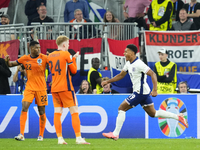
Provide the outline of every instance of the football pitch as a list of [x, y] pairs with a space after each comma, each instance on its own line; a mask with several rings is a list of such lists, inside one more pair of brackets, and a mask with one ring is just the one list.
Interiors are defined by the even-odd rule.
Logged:
[[65, 139], [65, 141], [69, 144], [65, 145], [58, 145], [57, 143], [57, 139], [44, 139], [44, 141], [37, 141], [37, 139], [25, 139], [25, 141], [17, 141], [13, 139], [0, 139], [0, 150], [25, 150], [23, 149], [32, 150], [45, 150], [49, 149], [56, 150], [64, 149], [75, 150], [81, 149], [82, 150], [131, 150], [199, 150], [200, 148], [200, 140], [198, 139], [137, 139], [133, 138], [135, 139], [120, 139], [116, 141], [109, 139], [86, 139], [86, 141], [91, 143], [91, 145], [79, 145], [75, 144], [75, 139]]

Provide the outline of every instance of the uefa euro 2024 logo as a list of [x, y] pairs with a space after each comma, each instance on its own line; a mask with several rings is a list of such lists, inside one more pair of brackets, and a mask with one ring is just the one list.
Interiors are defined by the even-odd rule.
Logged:
[[[169, 137], [176, 137], [180, 136], [185, 130], [187, 128], [178, 121], [174, 119], [168, 118], [158, 118], [158, 120], [159, 126], [163, 134]], [[159, 109], [168, 111], [169, 112], [177, 114], [177, 115], [181, 113], [184, 115], [185, 119], [188, 119], [188, 116], [186, 107], [182, 100], [181, 100], [177, 98], [169, 98], [165, 100], [161, 103]]]

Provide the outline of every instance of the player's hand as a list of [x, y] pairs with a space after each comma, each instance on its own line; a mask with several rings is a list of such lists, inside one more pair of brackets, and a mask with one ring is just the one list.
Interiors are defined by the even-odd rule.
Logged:
[[152, 90], [152, 91], [150, 95], [154, 97], [158, 96], [157, 95], [157, 90]]
[[108, 85], [107, 81], [102, 81], [104, 82], [101, 82], [102, 87], [104, 87], [107, 83]]
[[79, 50], [73, 57], [77, 58], [79, 54]]
[[4, 59], [5, 59], [6, 62], [10, 61], [10, 59], [9, 55], [6, 55]]

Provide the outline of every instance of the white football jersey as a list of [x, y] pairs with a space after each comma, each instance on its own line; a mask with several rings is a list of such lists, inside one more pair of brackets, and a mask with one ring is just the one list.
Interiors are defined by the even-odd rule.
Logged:
[[126, 63], [123, 69], [123, 71], [127, 72], [127, 74], [128, 72], [133, 85], [133, 92], [137, 92], [139, 94], [148, 94], [150, 93], [150, 89], [149, 86], [146, 81], [147, 77], [146, 73], [151, 69], [143, 62], [137, 57], [131, 64], [128, 60]]

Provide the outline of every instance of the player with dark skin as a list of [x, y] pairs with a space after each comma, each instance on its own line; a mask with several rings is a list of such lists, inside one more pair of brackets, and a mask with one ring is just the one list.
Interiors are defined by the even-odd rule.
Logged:
[[[40, 52], [40, 45], [38, 44], [34, 45], [36, 46], [31, 46], [30, 49], [30, 54], [32, 58], [34, 58], [38, 56]], [[8, 54], [5, 58], [6, 62], [7, 62], [9, 67], [12, 67], [20, 65], [15, 61], [10, 61], [9, 62], [10, 58]], [[22, 111], [27, 112], [29, 107], [31, 103], [29, 102], [23, 101], [22, 104]], [[38, 110], [40, 115], [43, 115], [45, 112], [45, 106], [38, 106]]]
[[43, 54], [40, 53], [40, 44], [36, 41], [32, 41], [30, 44], [30, 53], [29, 55], [25, 55], [21, 57], [15, 61], [10, 61], [10, 57], [6, 55], [5, 60], [7, 61], [7, 65], [10, 67], [17, 66], [21, 64], [25, 66], [25, 68], [27, 75], [27, 81], [25, 89], [23, 94], [22, 105], [22, 109], [20, 117], [20, 134], [17, 136], [15, 136], [15, 139], [19, 141], [23, 141], [25, 140], [24, 136], [25, 126], [27, 119], [27, 113], [30, 105], [33, 101], [35, 98], [35, 102], [37, 105], [39, 113], [39, 132], [38, 141], [43, 141], [43, 138], [46, 122], [45, 106], [48, 105], [45, 76], [45, 72], [47, 60], [47, 56]]

